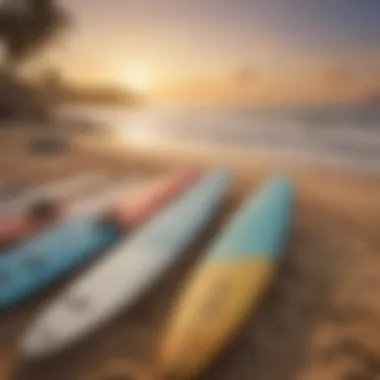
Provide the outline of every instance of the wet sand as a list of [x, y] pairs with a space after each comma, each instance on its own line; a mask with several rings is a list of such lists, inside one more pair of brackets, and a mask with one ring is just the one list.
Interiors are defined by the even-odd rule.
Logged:
[[48, 157], [37, 157], [27, 150], [28, 142], [36, 133], [2, 132], [0, 140], [0, 179], [17, 175], [32, 181], [40, 182], [91, 169], [104, 170], [115, 176], [136, 172], [152, 174], [185, 164], [191, 164], [206, 169], [221, 163], [230, 165], [234, 172], [234, 181], [223, 208], [215, 221], [165, 278], [133, 308], [74, 348], [44, 362], [28, 363], [17, 356], [17, 343], [23, 330], [39, 305], [47, 300], [69, 280], [61, 282], [52, 289], [12, 310], [0, 313], [0, 379], [39, 380], [141, 380], [154, 362], [154, 355], [169, 308], [188, 271], [196, 262], [209, 242], [246, 195], [270, 175], [280, 171], [289, 174], [295, 181], [297, 197], [293, 227], [287, 248], [276, 277], [258, 309], [254, 310], [237, 337], [202, 378], [206, 380], [292, 380], [328, 380], [371, 379], [380, 372], [380, 309], [378, 301], [380, 294], [380, 180], [354, 174], [342, 173], [316, 166], [291, 163], [261, 154], [254, 157], [247, 157], [236, 152], [192, 151], [179, 147], [173, 149], [163, 146], [143, 146], [125, 147], [105, 137], [82, 135], [71, 136], [72, 144], [69, 153]]

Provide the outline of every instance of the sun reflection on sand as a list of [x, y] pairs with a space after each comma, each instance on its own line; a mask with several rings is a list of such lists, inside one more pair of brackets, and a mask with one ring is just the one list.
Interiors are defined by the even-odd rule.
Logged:
[[142, 127], [138, 128], [132, 128], [128, 129], [124, 135], [128, 140], [130, 142], [137, 145], [142, 145], [144, 146], [149, 145], [153, 145], [160, 140], [158, 134], [153, 131], [149, 129], [141, 128]]
[[160, 131], [155, 124], [155, 119], [151, 112], [147, 112], [144, 110], [136, 110], [125, 113], [119, 116], [115, 124], [118, 128], [115, 128], [116, 138], [131, 144], [142, 147], [157, 144], [163, 137]]

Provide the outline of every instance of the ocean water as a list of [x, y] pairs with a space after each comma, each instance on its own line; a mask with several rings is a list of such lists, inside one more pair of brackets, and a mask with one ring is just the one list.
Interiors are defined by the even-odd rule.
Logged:
[[352, 171], [358, 171], [380, 175], [380, 106], [362, 106], [276, 107], [165, 107], [130, 109], [112, 108], [105, 109], [97, 108], [65, 108], [64, 113], [91, 120], [103, 128], [111, 131], [127, 142], [146, 145], [162, 142], [210, 145], [223, 147], [230, 146], [253, 152], [264, 150], [272, 154], [283, 155], [298, 161], [308, 161]]

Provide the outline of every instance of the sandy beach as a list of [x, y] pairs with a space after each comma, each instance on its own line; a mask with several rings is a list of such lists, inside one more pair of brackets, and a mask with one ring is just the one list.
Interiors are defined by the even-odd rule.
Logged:
[[108, 136], [80, 134], [63, 135], [71, 141], [70, 150], [62, 155], [38, 157], [29, 150], [30, 139], [47, 132], [19, 130], [0, 132], [0, 179], [12, 178], [16, 175], [32, 182], [45, 182], [68, 174], [95, 169], [104, 170], [117, 177], [136, 172], [150, 174], [189, 164], [206, 170], [220, 164], [230, 166], [234, 173], [234, 182], [224, 206], [215, 222], [188, 251], [182, 261], [151, 291], [131, 310], [72, 350], [43, 363], [27, 363], [17, 356], [17, 341], [39, 304], [46, 301], [70, 279], [61, 282], [52, 289], [12, 310], [0, 314], [0, 379], [39, 380], [110, 380], [144, 379], [144, 372], [149, 372], [154, 362], [154, 353], [171, 303], [186, 274], [201, 255], [202, 251], [246, 195], [274, 173], [282, 172], [294, 179], [297, 197], [293, 227], [283, 261], [279, 266], [276, 278], [259, 308], [254, 311], [237, 337], [202, 378], [206, 380], [306, 380], [371, 379], [380, 374], [380, 310], [378, 303], [380, 292], [380, 180], [365, 175], [345, 173], [315, 165], [299, 164], [267, 155], [263, 152], [250, 155], [232, 151], [217, 151], [206, 147], [196, 152], [181, 146], [127, 146]]

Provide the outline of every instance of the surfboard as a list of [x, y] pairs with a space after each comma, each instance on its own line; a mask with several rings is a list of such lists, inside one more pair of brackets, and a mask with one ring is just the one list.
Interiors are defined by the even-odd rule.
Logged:
[[128, 228], [140, 225], [149, 218], [153, 211], [166, 203], [171, 199], [173, 199], [197, 180], [200, 178], [200, 171], [190, 168], [186, 170], [181, 170], [171, 171], [167, 174], [153, 181], [155, 185], [149, 184], [145, 186], [133, 196], [126, 198], [118, 207], [111, 210], [109, 217], [113, 217], [117, 219], [120, 227], [126, 226]]
[[214, 170], [198, 183], [150, 220], [128, 240], [122, 241], [104, 257], [68, 287], [39, 314], [23, 340], [21, 349], [25, 356], [34, 358], [49, 355], [69, 346], [104, 324], [121, 311], [133, 305], [165, 272], [197, 237], [212, 219], [221, 204], [229, 178], [228, 172], [222, 170]]
[[158, 354], [158, 372], [164, 378], [189, 379], [198, 375], [230, 340], [253, 307], [257, 305], [273, 274], [275, 265], [284, 247], [290, 224], [292, 207], [292, 186], [289, 179], [281, 177], [270, 182], [257, 194], [253, 195], [222, 232], [188, 280], [169, 319]]
[[4, 218], [8, 213], [16, 213], [25, 212], [30, 205], [36, 202], [43, 200], [52, 199], [58, 201], [97, 185], [105, 181], [106, 175], [100, 172], [89, 172], [86, 173], [64, 178], [44, 185], [30, 187], [19, 196], [6, 201], [0, 201], [0, 211]]
[[[68, 272], [83, 263], [88, 259], [104, 251], [128, 230], [128, 225], [123, 224], [121, 229], [117, 220], [104, 219], [105, 211], [111, 206], [117, 208], [119, 204], [115, 204], [115, 191], [94, 204], [94, 208], [86, 209], [78, 216], [68, 218], [57, 226], [33, 238], [28, 242], [4, 252], [0, 261], [0, 309], [12, 306], [43, 289]], [[167, 192], [167, 197], [150, 209], [151, 215], [146, 214], [146, 218], [154, 214], [159, 208], [163, 206], [163, 202], [169, 202], [170, 197], [175, 197], [182, 189], [178, 185], [178, 176], [169, 179], [167, 185], [176, 189], [171, 193]], [[129, 188], [125, 189], [120, 195], [124, 194], [124, 198], [131, 196]]]
[[55, 223], [74, 215], [97, 209], [102, 210], [113, 203], [118, 204], [137, 188], [141, 188], [152, 182], [145, 179], [136, 177], [125, 180], [107, 187], [98, 188], [94, 185], [95, 192], [84, 195], [80, 194], [75, 197], [58, 202], [47, 200], [39, 204], [35, 204], [33, 212], [27, 212], [17, 213], [12, 216], [0, 216], [0, 262], [2, 257], [1, 253], [14, 246], [21, 243], [34, 235], [39, 233], [47, 229]]

